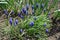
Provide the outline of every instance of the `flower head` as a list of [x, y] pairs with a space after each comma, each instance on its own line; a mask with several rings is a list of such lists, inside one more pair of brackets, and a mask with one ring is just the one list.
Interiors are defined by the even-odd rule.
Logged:
[[22, 16], [20, 15], [22, 14], [18, 13], [18, 17]]
[[26, 9], [24, 8], [22, 8], [22, 13], [26, 13]]
[[45, 22], [43, 26], [46, 27], [47, 25]]
[[15, 27], [18, 23], [18, 20], [16, 19], [14, 23]]
[[28, 11], [29, 7], [29, 4], [27, 3], [26, 8]]
[[23, 29], [20, 29], [20, 33], [24, 32], [23, 31]]
[[19, 13], [18, 12], [18, 17], [22, 18], [23, 20], [24, 16]]
[[31, 26], [35, 25], [34, 24], [33, 20], [32, 23], [31, 21], [29, 25]]
[[34, 9], [34, 5], [32, 5], [32, 11]]
[[8, 16], [8, 12], [5, 8], [4, 10], [4, 14]]
[[47, 34], [49, 32], [47, 28], [46, 31]]
[[36, 5], [37, 9], [39, 6], [39, 4], [37, 2]]
[[23, 19], [25, 17], [22, 15], [19, 17]]
[[44, 8], [44, 4], [42, 2], [41, 7], [42, 8]]
[[12, 21], [13, 21], [11, 16], [9, 20], [10, 25], [12, 25]]

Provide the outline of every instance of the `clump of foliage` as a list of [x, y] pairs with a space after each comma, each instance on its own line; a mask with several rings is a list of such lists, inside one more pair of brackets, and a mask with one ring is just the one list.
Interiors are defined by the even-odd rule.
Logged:
[[[49, 30], [50, 30], [50, 20], [49, 19], [50, 12], [49, 12], [51, 8], [55, 6], [52, 6], [53, 5], [56, 3], [57, 0], [54, 1], [53, 4], [51, 5], [51, 7], [48, 8], [48, 3], [49, 3], [49, 0], [28, 0], [28, 1], [26, 0], [25, 2], [24, 0], [18, 0], [18, 1], [15, 1], [15, 0], [10, 0], [10, 1], [6, 0], [8, 4], [7, 5], [6, 7], [7, 7], [7, 9], [6, 8], [4, 9], [4, 13], [6, 15], [6, 18], [7, 18], [7, 25], [9, 27], [9, 30], [7, 30], [5, 32], [10, 35], [10, 40], [25, 40], [26, 39], [27, 40], [27, 39], [30, 39], [33, 40], [34, 38], [35, 40], [47, 40], [47, 35], [49, 33]], [[7, 6], [8, 6], [8, 7]], [[15, 18], [16, 17], [16, 18]], [[10, 27], [9, 26], [10, 26]]]
[[[50, 20], [46, 17], [46, 15], [40, 15], [40, 16], [32, 16], [31, 18], [28, 18], [27, 20], [25, 19], [25, 20], [19, 20], [19, 22], [17, 20], [14, 22], [12, 21], [12, 18], [10, 18], [10, 24], [11, 24], [10, 31], [8, 32], [10, 34], [11, 39], [16, 39], [17, 38], [17, 40], [24, 40], [24, 38], [26, 38], [26, 40], [30, 38], [32, 39], [32, 38], [35, 38], [35, 40], [37, 39], [38, 40], [38, 39], [47, 39], [47, 33], [49, 33], [49, 28], [50, 28]], [[12, 25], [12, 24], [14, 24]], [[16, 24], [15, 23], [16, 23]], [[17, 25], [16, 25], [17, 24]], [[10, 33], [9, 32], [10, 32]], [[26, 37], [27, 37], [27, 38]]]

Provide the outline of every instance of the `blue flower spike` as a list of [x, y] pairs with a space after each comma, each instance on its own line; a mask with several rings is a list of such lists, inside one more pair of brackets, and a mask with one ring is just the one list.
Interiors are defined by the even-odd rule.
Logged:
[[46, 25], [48, 24], [44, 23], [44, 27], [48, 26]]
[[39, 4], [37, 2], [36, 5], [37, 9], [39, 6]]
[[23, 15], [20, 16], [23, 20], [24, 16]]
[[17, 19], [15, 20], [16, 24], [18, 24], [18, 20]]
[[15, 26], [18, 24], [18, 20], [16, 19], [14, 23], [14, 27]]
[[18, 17], [22, 16], [20, 15], [22, 14], [18, 13]]
[[20, 29], [20, 33], [24, 32], [23, 31], [23, 29]]
[[29, 4], [27, 2], [26, 7], [27, 11], [29, 8]]
[[32, 11], [34, 9], [34, 5], [32, 5]]
[[29, 26], [30, 24], [30, 26], [34, 26], [34, 22], [32, 22], [34, 21], [30, 22]]
[[11, 16], [9, 20], [10, 25], [12, 25], [13, 20]]
[[48, 31], [50, 30], [46, 29], [46, 33], [50, 32]]
[[26, 9], [24, 8], [22, 8], [22, 13], [26, 13]]
[[23, 20], [24, 16], [19, 13], [18, 12], [18, 17], [22, 18]]
[[41, 7], [42, 8], [44, 8], [44, 4], [42, 2]]
[[4, 10], [4, 14], [8, 16], [8, 12], [5, 8]]

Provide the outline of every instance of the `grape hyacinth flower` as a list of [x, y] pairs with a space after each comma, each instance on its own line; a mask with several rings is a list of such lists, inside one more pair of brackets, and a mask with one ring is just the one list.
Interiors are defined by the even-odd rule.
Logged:
[[34, 9], [34, 5], [32, 5], [32, 11]]
[[23, 31], [23, 29], [20, 29], [20, 33], [24, 32]]
[[35, 25], [34, 24], [33, 20], [32, 23], [31, 21], [29, 25], [31, 26]]
[[18, 13], [18, 17], [22, 16], [20, 15], [22, 14]]
[[16, 19], [14, 23], [14, 27], [15, 26], [18, 24], [18, 20]]
[[19, 17], [23, 19], [25, 17], [23, 15], [19, 15], [21, 16]]
[[47, 28], [46, 31], [47, 34], [49, 32]]
[[39, 6], [39, 4], [37, 2], [36, 5], [37, 9]]
[[12, 25], [12, 22], [13, 20], [11, 16], [9, 20], [10, 25]]
[[26, 14], [27, 15], [28, 15], [28, 11], [24, 8], [22, 9], [22, 13]]
[[27, 3], [26, 8], [28, 11], [29, 7], [29, 4]]
[[4, 14], [8, 16], [8, 12], [5, 8], [4, 10]]
[[48, 26], [46, 25], [48, 24], [44, 23], [44, 27]]
[[18, 12], [18, 17], [22, 18], [23, 20], [24, 16], [19, 13]]
[[22, 13], [26, 13], [26, 9], [24, 8], [22, 8]]
[[41, 7], [42, 8], [44, 8], [44, 4], [42, 2]]

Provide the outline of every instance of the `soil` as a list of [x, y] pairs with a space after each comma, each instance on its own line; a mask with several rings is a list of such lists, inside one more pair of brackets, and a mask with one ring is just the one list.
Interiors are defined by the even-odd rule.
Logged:
[[8, 36], [4, 34], [4, 29], [6, 28], [7, 30], [7, 27], [5, 27], [5, 18], [3, 17], [5, 17], [4, 13], [1, 17], [0, 15], [0, 40], [7, 40]]
[[55, 35], [48, 37], [48, 40], [60, 40], [60, 32], [58, 33], [55, 34]]
[[[54, 18], [53, 15], [52, 16], [53, 12], [52, 13], [50, 16], [52, 22], [52, 28], [50, 29], [50, 33], [49, 34], [48, 40], [60, 40], [60, 19], [57, 18], [55, 20]], [[60, 1], [58, 1], [58, 8], [57, 9], [60, 9]], [[52, 10], [53, 11], [53, 10]]]

